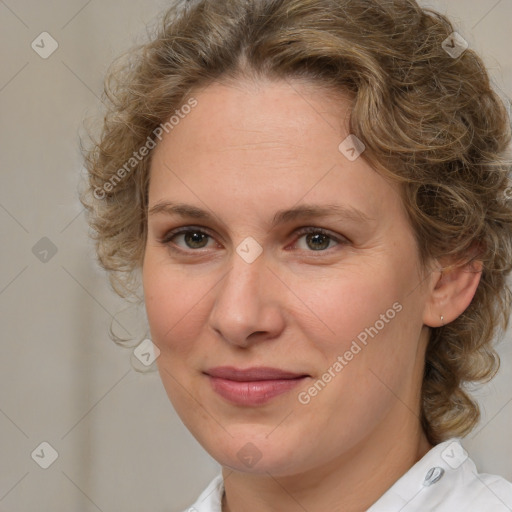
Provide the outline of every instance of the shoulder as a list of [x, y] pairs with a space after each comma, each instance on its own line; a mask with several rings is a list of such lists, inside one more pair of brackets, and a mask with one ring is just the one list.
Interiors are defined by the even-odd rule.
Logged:
[[429, 511], [444, 512], [452, 512], [453, 510], [497, 512], [512, 512], [512, 483], [499, 476], [478, 472], [474, 463], [457, 439], [451, 439], [434, 447], [404, 475], [370, 508], [367, 512], [385, 512], [395, 510], [403, 512]]
[[221, 512], [221, 503], [224, 490], [224, 486], [222, 474], [219, 474], [214, 477], [205, 489], [200, 495], [194, 504], [182, 512]]

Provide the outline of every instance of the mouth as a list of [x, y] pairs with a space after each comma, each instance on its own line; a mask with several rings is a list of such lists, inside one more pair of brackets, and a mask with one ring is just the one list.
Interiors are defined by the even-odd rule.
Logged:
[[247, 406], [263, 405], [275, 397], [292, 390], [310, 376], [306, 374], [297, 373], [269, 367], [254, 367], [246, 369], [242, 369], [231, 367], [216, 367], [204, 372], [208, 378], [214, 391], [226, 400], [236, 405]]

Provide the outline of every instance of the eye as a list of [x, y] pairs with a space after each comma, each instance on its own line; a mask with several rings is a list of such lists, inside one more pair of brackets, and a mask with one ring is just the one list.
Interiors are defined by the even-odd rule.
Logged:
[[[206, 249], [212, 247], [220, 247], [211, 235], [202, 228], [191, 226], [187, 226], [169, 231], [158, 241], [162, 244], [168, 246], [170, 250], [177, 252], [200, 252], [199, 249]], [[309, 252], [325, 252], [329, 249], [348, 242], [341, 236], [336, 236], [329, 232], [321, 228], [315, 227], [306, 227], [298, 230], [294, 235], [298, 237], [291, 248]]]
[[172, 250], [176, 250], [173, 246], [177, 246], [177, 250], [193, 250], [207, 248], [210, 240], [214, 241], [211, 236], [203, 230], [195, 227], [187, 227], [185, 228], [179, 228], [166, 233], [163, 238], [158, 241], [165, 245], [168, 245]]
[[[329, 248], [334, 247], [331, 245], [334, 241], [334, 246], [339, 245], [344, 243], [343, 239], [333, 235], [327, 231], [320, 228], [308, 227], [300, 230], [296, 233], [299, 237], [295, 245], [303, 245], [299, 249], [318, 252], [322, 252]], [[305, 243], [299, 244], [299, 242], [302, 238]]]

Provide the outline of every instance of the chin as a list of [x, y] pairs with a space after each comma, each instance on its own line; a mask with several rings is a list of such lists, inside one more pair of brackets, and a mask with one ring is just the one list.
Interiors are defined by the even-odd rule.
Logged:
[[209, 437], [196, 436], [196, 438], [207, 452], [222, 466], [238, 472], [257, 474], [270, 474], [274, 476], [283, 476], [292, 474], [297, 472], [298, 461], [293, 456], [302, 443], [294, 441], [290, 436], [283, 436], [284, 432], [268, 435], [271, 431], [266, 427], [257, 429], [254, 425], [244, 425], [245, 428], [237, 427], [238, 431], [235, 436], [230, 428], [226, 427], [227, 432], [220, 438], [213, 439]]

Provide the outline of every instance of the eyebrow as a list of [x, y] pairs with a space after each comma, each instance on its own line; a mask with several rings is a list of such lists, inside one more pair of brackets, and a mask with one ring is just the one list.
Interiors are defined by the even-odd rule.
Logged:
[[[280, 224], [298, 220], [314, 218], [336, 217], [343, 220], [350, 220], [362, 223], [367, 223], [375, 220], [356, 208], [352, 207], [334, 204], [321, 205], [309, 204], [302, 204], [289, 209], [276, 211], [271, 223], [271, 229]], [[163, 213], [169, 215], [173, 215], [209, 221], [213, 220], [215, 216], [205, 210], [191, 205], [180, 203], [175, 203], [168, 201], [162, 201], [151, 207], [148, 212], [149, 216]]]

